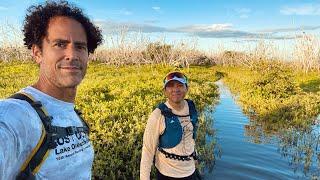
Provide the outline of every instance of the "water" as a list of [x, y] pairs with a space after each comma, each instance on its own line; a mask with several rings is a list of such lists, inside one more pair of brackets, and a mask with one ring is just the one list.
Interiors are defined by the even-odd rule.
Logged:
[[[249, 127], [250, 121], [242, 112], [241, 108], [236, 104], [229, 90], [220, 81], [216, 83], [219, 87], [220, 95], [220, 104], [217, 105], [214, 114], [214, 127], [216, 131], [217, 144], [220, 146], [222, 152], [221, 157], [216, 159], [216, 163], [212, 172], [205, 172], [205, 179], [269, 179], [311, 179], [311, 173], [305, 172], [303, 170], [303, 163], [292, 163], [293, 155], [295, 150], [294, 147], [289, 146], [285, 146], [287, 154], [287, 156], [285, 156], [279, 145], [281, 141], [276, 137], [269, 137], [267, 141], [255, 141], [256, 137], [249, 137], [245, 127]], [[319, 170], [315, 162], [318, 157], [312, 156], [312, 162], [309, 169], [313, 174], [319, 174]]]

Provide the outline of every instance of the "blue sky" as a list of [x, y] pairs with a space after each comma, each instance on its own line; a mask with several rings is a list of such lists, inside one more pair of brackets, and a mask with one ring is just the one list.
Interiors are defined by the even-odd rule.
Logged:
[[[300, 35], [303, 31], [318, 36], [320, 27], [320, 1], [298, 0], [252, 0], [242, 1], [230, 0], [226, 1], [220, 0], [175, 0], [156, 0], [142, 1], [126, 0], [110, 1], [106, 0], [102, 1], [92, 0], [73, 0], [72, 2], [81, 7], [90, 18], [94, 20], [96, 24], [100, 26], [107, 35], [119, 26], [127, 26], [131, 32], [139, 31], [151, 37], [159, 36], [159, 34], [165, 34], [168, 40], [172, 40], [182, 38], [197, 38], [201, 49], [217, 48], [217, 44], [222, 44], [226, 47], [230, 46], [239, 46], [245, 42], [253, 43], [260, 40], [273, 41], [281, 45], [284, 41], [290, 44], [293, 38]], [[27, 8], [32, 4], [44, 1], [28, 0], [24, 1], [12, 0], [0, 0], [0, 21], [7, 21], [21, 25]]]

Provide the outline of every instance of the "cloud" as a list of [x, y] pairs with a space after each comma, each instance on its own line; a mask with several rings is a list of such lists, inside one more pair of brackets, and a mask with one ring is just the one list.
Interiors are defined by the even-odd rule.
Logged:
[[235, 30], [221, 30], [223, 31], [207, 32], [195, 32], [194, 34], [200, 37], [207, 38], [252, 38], [257, 36], [257, 34], [247, 32], [243, 31]]
[[159, 6], [152, 6], [154, 7], [150, 7], [158, 13], [163, 13], [163, 12]]
[[0, 10], [8, 10], [8, 7], [0, 6]]
[[156, 10], [160, 10], [160, 7], [152, 7], [152, 9]]
[[229, 23], [224, 23], [226, 24], [221, 24], [201, 25], [192, 25], [183, 27], [175, 28], [176, 32], [187, 33], [191, 36], [196, 36], [204, 38], [260, 38], [266, 33], [254, 33], [233, 29], [233, 25]]
[[284, 28], [268, 29], [260, 30], [259, 32], [269, 33], [273, 33], [288, 32], [304, 31], [311, 30], [315, 30], [320, 29], [320, 26], [301, 26], [299, 27]]
[[[119, 30], [126, 30], [129, 32], [155, 33], [159, 32], [162, 33], [164, 32], [169, 33], [184, 33], [190, 36], [197, 36], [203, 38], [243, 38], [252, 40], [257, 39], [272, 39], [276, 40], [293, 39], [298, 37], [295, 35], [284, 35], [274, 33], [276, 32], [286, 32], [292, 28], [263, 30], [255, 32], [250, 32], [234, 29], [233, 25], [229, 23], [221, 24], [210, 24], [190, 25], [181, 27], [171, 28], [164, 27], [147, 24], [143, 23], [121, 22], [108, 21], [96, 20], [95, 23], [97, 25], [106, 33], [110, 33], [119, 32]], [[309, 29], [314, 28], [320, 28], [315, 26], [313, 27], [310, 26]]]
[[204, 25], [192, 25], [181, 27], [176, 28], [177, 31], [184, 32], [214, 32], [219, 31], [230, 30], [232, 26], [232, 24], [228, 23], [224, 24], [220, 24]]
[[238, 16], [243, 19], [245, 19], [249, 17], [248, 15], [245, 14]]
[[157, 6], [153, 6], [155, 7], [152, 7], [152, 9], [159, 13], [162, 13], [161, 8]]
[[149, 20], [145, 20], [144, 23], [151, 24], [159, 23], [160, 21], [155, 19], [151, 19]]
[[283, 7], [280, 9], [280, 13], [284, 14], [285, 15], [320, 15], [320, 4], [305, 4], [301, 5], [292, 7], [287, 6]]
[[121, 9], [120, 12], [120, 14], [127, 15], [131, 15], [134, 14], [130, 11], [126, 9]]
[[261, 40], [257, 39], [243, 39], [239, 40], [234, 40], [231, 42], [237, 43], [250, 42], [258, 42]]
[[162, 27], [150, 25], [148, 24], [140, 24], [128, 22], [122, 22], [122, 23], [111, 21], [104, 21], [98, 20], [100, 21], [95, 21], [95, 24], [99, 26], [104, 32], [114, 32], [119, 30], [120, 29], [126, 29], [130, 32], [142, 32], [146, 33], [159, 32], [163, 32], [170, 31], [167, 29]]
[[244, 19], [248, 18], [250, 13], [251, 13], [251, 9], [247, 8], [237, 8], [239, 9], [234, 9], [234, 10], [239, 17], [243, 19]]
[[109, 12], [112, 14], [119, 15], [124, 15], [128, 16], [133, 14], [133, 12], [128, 10], [125, 8], [122, 9]]
[[247, 8], [242, 8], [238, 9], [235, 9], [236, 12], [240, 14], [246, 14], [251, 13], [251, 9]]

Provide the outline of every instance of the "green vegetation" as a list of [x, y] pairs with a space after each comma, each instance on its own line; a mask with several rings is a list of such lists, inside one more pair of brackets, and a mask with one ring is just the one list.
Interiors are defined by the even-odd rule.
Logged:
[[[279, 152], [288, 160], [294, 171], [301, 169], [306, 176], [315, 179], [319, 179], [320, 165], [320, 140], [319, 131], [313, 125], [320, 122], [316, 118], [320, 113], [320, 77], [318, 72], [310, 72], [306, 73], [301, 70], [295, 70], [283, 62], [273, 61], [260, 61], [252, 62], [250, 67], [238, 66], [221, 66], [216, 68], [216, 77], [221, 78], [236, 96], [244, 111], [250, 118], [250, 124], [245, 126], [245, 134], [250, 137], [254, 143], [264, 143], [272, 140], [273, 135], [276, 135], [278, 144]], [[311, 164], [318, 164], [316, 168]]]
[[257, 120], [261, 123], [267, 123], [264, 127], [266, 132], [275, 131], [281, 128], [287, 128], [291, 127], [302, 128], [307, 128], [313, 123], [315, 118], [320, 112], [320, 93], [319, 89], [320, 81], [320, 77], [317, 73], [311, 72], [307, 74], [299, 71], [295, 71], [285, 64], [277, 61], [258, 61], [253, 63], [250, 68], [238, 66], [236, 67], [218, 67], [216, 71], [220, 72], [215, 76], [221, 77], [223, 73], [225, 82], [235, 94], [239, 94], [239, 100], [245, 112], [252, 118]]
[[[96, 179], [102, 179], [108, 177], [111, 179], [138, 179], [140, 162], [143, 132], [149, 115], [158, 103], [165, 100], [165, 98], [162, 93], [162, 81], [165, 74], [176, 69], [173, 67], [162, 65], [150, 65], [118, 67], [114, 66], [96, 63], [90, 63], [86, 77], [79, 87], [76, 100], [76, 104], [82, 111], [86, 120], [88, 121], [91, 127], [91, 132], [90, 137], [95, 149], [95, 158], [93, 170], [93, 177]], [[200, 116], [200, 125], [198, 133], [197, 145], [198, 151], [204, 164], [214, 160], [213, 148], [215, 141], [210, 142], [206, 141], [206, 137], [215, 135], [212, 129], [212, 119], [204, 114], [210, 110], [209, 106], [214, 104], [217, 94], [216, 87], [213, 83], [215, 80], [214, 74], [211, 68], [203, 67], [189, 67], [191, 68], [181, 70], [186, 73], [189, 78], [190, 84], [189, 98], [194, 100], [199, 110], [203, 112]], [[31, 84], [37, 80], [38, 68], [34, 63], [11, 62], [9, 63], [0, 63], [0, 98], [4, 98], [24, 87]], [[205, 167], [202, 163], [201, 167]]]

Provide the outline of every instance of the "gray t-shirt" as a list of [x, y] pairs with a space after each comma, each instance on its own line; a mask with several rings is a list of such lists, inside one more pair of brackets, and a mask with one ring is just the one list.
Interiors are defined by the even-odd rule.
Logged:
[[[25, 101], [14, 99], [6, 99], [0, 101], [0, 180], [10, 180], [15, 178], [24, 162], [38, 142], [41, 136], [42, 123], [38, 115], [30, 105]], [[58, 146], [50, 151], [48, 158], [44, 162], [36, 175], [36, 179], [64, 179], [68, 180], [91, 179], [91, 171], [94, 155], [93, 148], [88, 137], [84, 133], [80, 133], [58, 139], [57, 142]], [[71, 126], [84, 126], [74, 110], [74, 104], [62, 101], [52, 97], [30, 86], [21, 90], [21, 91], [29, 94], [42, 103], [49, 115], [53, 117], [52, 125], [64, 127]]]

